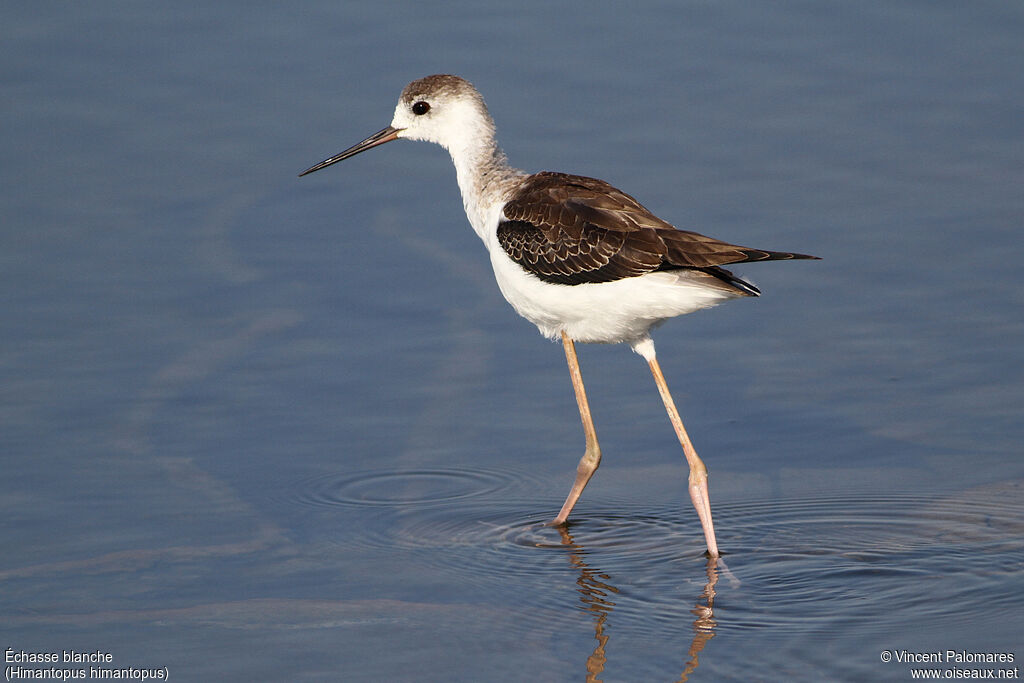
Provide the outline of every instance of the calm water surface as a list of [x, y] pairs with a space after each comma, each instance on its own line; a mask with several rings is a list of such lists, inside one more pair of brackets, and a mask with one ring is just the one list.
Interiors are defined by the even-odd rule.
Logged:
[[[173, 680], [645, 681], [911, 680], [910, 664], [881, 661], [884, 651], [1024, 653], [1024, 273], [1019, 266], [1024, 199], [1024, 11], [1020, 3], [690, 3], [491, 6], [458, 2], [439, 9], [422, 3], [265, 5], [7, 6], [0, 12], [0, 75], [4, 93], [0, 435], [0, 633], [11, 652], [108, 651], [112, 667], [165, 668]], [[583, 444], [561, 348], [542, 339], [501, 300], [481, 246], [466, 223], [447, 155], [430, 145], [394, 144], [300, 181], [296, 173], [386, 125], [403, 84], [433, 72], [461, 73], [485, 93], [513, 164], [605, 177], [675, 224], [745, 245], [818, 254], [823, 261], [743, 266], [765, 295], [665, 324], [656, 336], [663, 366], [695, 443], [708, 465], [723, 562], [708, 564], [686, 489], [685, 464], [643, 362], [624, 347], [579, 349], [606, 461], [563, 532], [543, 525], [561, 505]]]

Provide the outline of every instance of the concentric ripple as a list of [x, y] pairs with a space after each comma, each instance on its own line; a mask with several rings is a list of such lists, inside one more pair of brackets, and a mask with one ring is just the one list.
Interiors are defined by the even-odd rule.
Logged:
[[512, 472], [479, 469], [467, 470], [437, 468], [413, 470], [378, 470], [320, 476], [300, 482], [295, 488], [293, 499], [298, 503], [316, 506], [385, 506], [389, 507], [424, 506], [494, 494], [514, 483], [517, 475]]
[[[716, 505], [715, 512], [723, 563], [708, 568], [700, 527], [689, 504], [655, 508], [632, 501], [606, 508], [583, 505], [566, 530], [546, 526], [535, 496], [489, 496], [522, 477], [509, 473], [429, 470], [409, 473], [369, 473], [333, 481], [312, 498], [320, 504], [394, 506], [396, 514], [341, 541], [347, 545], [399, 550], [423, 564], [433, 565], [538, 617], [537, 623], [525, 615], [524, 631], [552, 618], [552, 607], [570, 624], [573, 614], [600, 614], [609, 624], [628, 623], [632, 633], [660, 634], [695, 622], [692, 614], [704, 613], [708, 595], [715, 595], [712, 625], [719, 632], [767, 629], [779, 634], [809, 634], [825, 628], [838, 632], [869, 620], [874, 628], [898, 628], [909, 615], [927, 614], [941, 624], [944, 618], [980, 618], [1024, 608], [1024, 489], [1015, 482], [938, 499], [915, 495], [760, 501]], [[397, 478], [418, 484], [392, 494]]]
[[934, 497], [917, 494], [768, 500], [715, 504], [715, 519], [723, 561], [708, 565], [701, 528], [687, 499], [656, 507], [637, 500], [584, 501], [566, 529], [547, 526], [549, 493], [527, 473], [498, 470], [421, 469], [368, 471], [307, 479], [291, 491], [294, 502], [329, 512], [332, 506], [366, 510], [356, 525], [350, 512], [337, 516], [337, 533], [329, 527], [318, 537], [350, 549], [400, 554], [409, 565], [437, 568], [455, 581], [515, 610], [523, 635], [548, 629], [576, 629], [599, 618], [603, 630], [624, 627], [634, 636], [674, 639], [713, 633], [764, 631], [780, 637], [810, 636], [825, 629], [838, 635], [880, 631], [897, 632], [925, 619], [939, 630], [951, 619], [987, 619], [1024, 610], [1024, 482], [1011, 482]]
[[1024, 489], [1017, 481], [937, 499], [922, 496], [846, 497], [811, 500], [743, 503], [723, 507], [718, 513], [719, 525], [733, 536], [722, 544], [732, 552], [725, 558], [741, 583], [719, 603], [722, 629], [783, 629], [792, 633], [808, 633], [825, 628], [837, 632], [870, 622], [873, 628], [897, 630], [912, 618], [919, 624], [922, 616], [940, 631], [945, 619], [991, 618], [995, 611], [1024, 609]]

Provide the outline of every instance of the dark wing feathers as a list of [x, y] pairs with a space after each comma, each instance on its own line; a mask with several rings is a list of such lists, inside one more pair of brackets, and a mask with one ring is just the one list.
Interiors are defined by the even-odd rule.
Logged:
[[731, 244], [690, 231], [672, 229], [658, 232], [659, 237], [665, 242], [667, 249], [667, 261], [673, 265], [681, 267], [704, 267], [757, 261], [801, 259], [813, 259], [817, 257], [794, 253], [754, 249]]
[[[654, 215], [632, 197], [597, 179], [543, 171], [528, 177], [504, 207], [504, 218], [497, 228], [497, 239], [511, 259], [545, 281], [562, 284], [607, 282], [656, 271], [685, 268], [701, 270], [731, 285], [747, 284], [717, 266], [752, 261], [815, 258], [800, 254], [759, 250], [730, 244], [694, 232], [679, 230]], [[755, 295], [757, 290], [748, 285], [737, 288]]]
[[642, 275], [659, 269], [664, 260], [664, 244], [648, 235], [632, 238], [632, 234], [590, 226], [581, 230], [582, 237], [575, 239], [565, 233], [554, 241], [550, 240], [543, 229], [529, 222], [514, 220], [500, 222], [497, 231], [498, 240], [510, 258], [543, 280], [560, 284], [575, 284], [605, 282]]

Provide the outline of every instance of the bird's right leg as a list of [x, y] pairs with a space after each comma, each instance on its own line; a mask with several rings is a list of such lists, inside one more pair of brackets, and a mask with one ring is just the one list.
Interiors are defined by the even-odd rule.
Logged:
[[586, 449], [578, 465], [575, 481], [560, 511], [551, 524], [557, 525], [564, 524], [586, 485], [598, 468], [601, 458], [601, 454], [583, 383], [573, 340], [563, 330], [562, 337], [570, 374], [580, 413], [586, 441]]
[[699, 457], [691, 442], [680, 417], [656, 357], [653, 351], [653, 344], [649, 340], [645, 350], [649, 366], [671, 422], [675, 430], [690, 468], [689, 483], [691, 498], [700, 519], [705, 536], [709, 555], [714, 558], [719, 556], [709, 500], [707, 468]]

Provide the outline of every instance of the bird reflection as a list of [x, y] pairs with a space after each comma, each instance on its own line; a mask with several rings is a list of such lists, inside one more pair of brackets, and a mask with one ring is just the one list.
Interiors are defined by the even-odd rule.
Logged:
[[[581, 600], [589, 612], [593, 614], [596, 645], [586, 662], [586, 682], [599, 682], [607, 660], [605, 650], [609, 637], [605, 632], [605, 625], [615, 607], [614, 596], [619, 592], [618, 588], [611, 584], [609, 575], [591, 568], [584, 559], [584, 548], [575, 541], [565, 526], [555, 527], [560, 534], [562, 544], [571, 550], [569, 557], [571, 565], [580, 572], [576, 582]], [[694, 607], [690, 611], [696, 618], [692, 625], [693, 635], [688, 651], [688, 659], [677, 681], [686, 681], [699, 665], [699, 654], [715, 634], [714, 604], [715, 588], [719, 578], [719, 566], [720, 558], [713, 556], [708, 558], [706, 566], [706, 584]]]
[[719, 564], [722, 560], [716, 556], [712, 556], [707, 559], [706, 570], [707, 581], [703, 592], [691, 612], [697, 618], [693, 623], [694, 636], [691, 642], [688, 652], [689, 659], [677, 681], [687, 681], [690, 675], [699, 665], [699, 654], [713, 637], [716, 624], [714, 617], [714, 609], [715, 587], [719, 578]]

